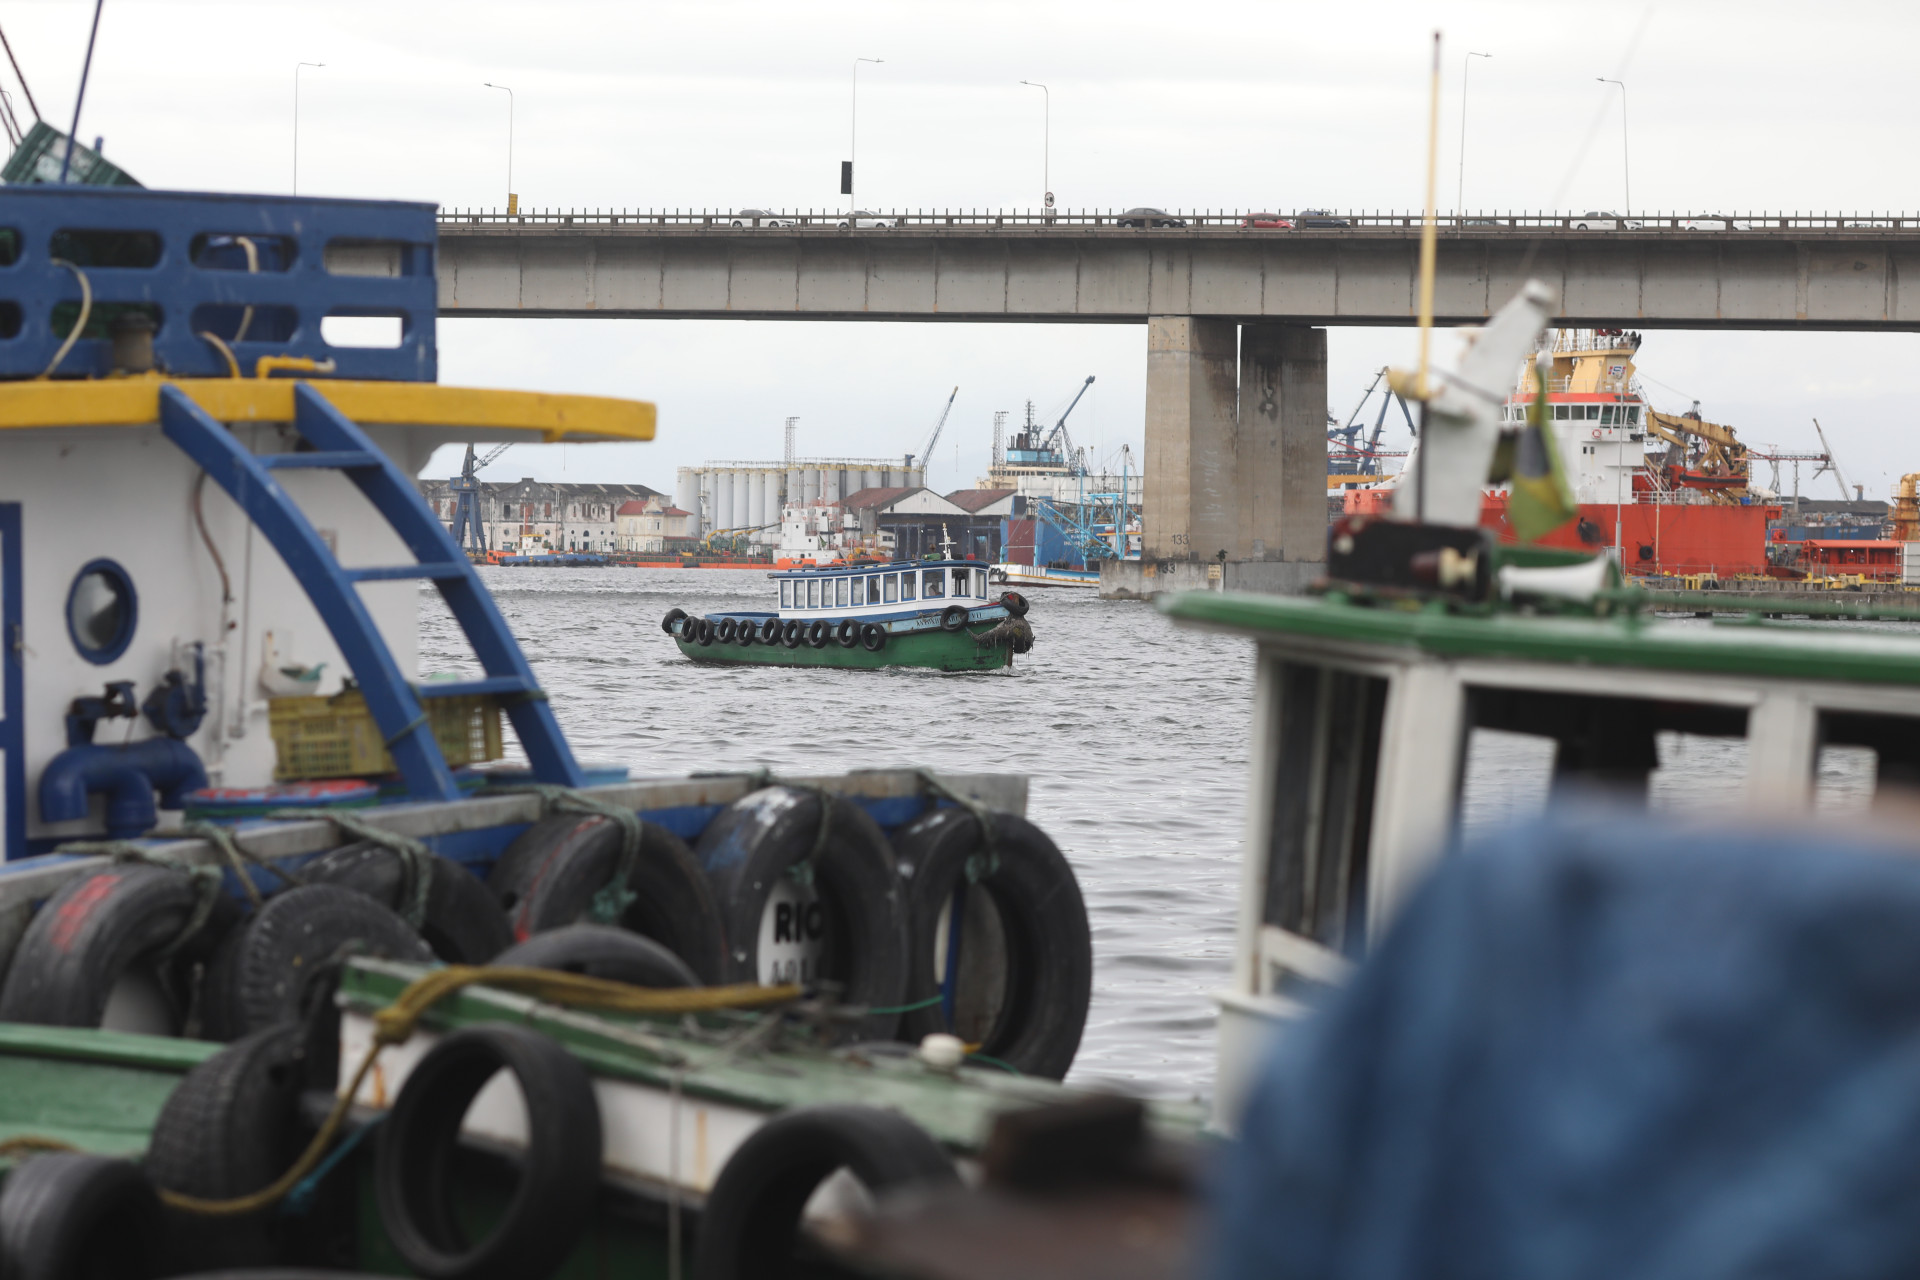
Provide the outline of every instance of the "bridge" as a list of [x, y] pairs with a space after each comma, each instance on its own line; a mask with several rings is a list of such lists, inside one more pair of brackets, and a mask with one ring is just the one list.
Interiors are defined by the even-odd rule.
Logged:
[[[1418, 214], [1341, 212], [1289, 230], [1247, 227], [1244, 213], [1168, 211], [1179, 225], [1129, 226], [1122, 211], [1058, 213], [917, 210], [875, 215], [888, 226], [840, 226], [846, 215], [817, 211], [741, 219], [722, 211], [446, 211], [440, 215], [439, 293], [442, 316], [1122, 323], [1147, 325], [1146, 558], [1155, 561], [1226, 561], [1229, 585], [1283, 590], [1312, 578], [1324, 557], [1325, 326], [1414, 324], [1417, 314]], [[1589, 230], [1576, 215], [1505, 213], [1442, 218], [1435, 306], [1439, 324], [1473, 324], [1493, 314], [1531, 275], [1554, 291], [1558, 324], [1576, 327], [1920, 331], [1920, 217], [1904, 214], [1648, 215]]]

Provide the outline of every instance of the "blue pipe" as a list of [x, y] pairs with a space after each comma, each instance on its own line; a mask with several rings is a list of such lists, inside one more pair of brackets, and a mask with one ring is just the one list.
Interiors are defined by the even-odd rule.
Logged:
[[105, 793], [106, 835], [113, 840], [135, 837], [151, 829], [158, 820], [154, 791], [159, 790], [161, 803], [171, 809], [181, 808], [185, 792], [208, 787], [208, 777], [199, 756], [185, 743], [173, 738], [157, 737], [122, 746], [86, 744], [67, 748], [48, 762], [39, 779], [40, 820], [51, 823], [85, 819], [89, 815], [91, 794]]

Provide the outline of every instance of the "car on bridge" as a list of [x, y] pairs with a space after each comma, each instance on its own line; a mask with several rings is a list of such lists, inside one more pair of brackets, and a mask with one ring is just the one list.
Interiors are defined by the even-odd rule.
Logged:
[[1679, 229], [1705, 231], [1750, 230], [1750, 223], [1722, 214], [1711, 214], [1680, 220]]
[[1329, 211], [1318, 209], [1300, 210], [1295, 216], [1295, 224], [1302, 228], [1348, 228], [1353, 224], [1347, 219], [1336, 216]]
[[753, 227], [793, 227], [797, 225], [797, 218], [776, 214], [764, 209], [746, 208], [737, 211], [726, 220], [726, 225], [734, 228]]
[[1241, 222], [1241, 227], [1249, 229], [1293, 229], [1294, 223], [1288, 217], [1270, 212], [1254, 212], [1246, 215]]
[[1641, 220], [1625, 219], [1616, 213], [1601, 211], [1589, 211], [1570, 219], [1572, 230], [1589, 231], [1639, 230], [1645, 226]]
[[840, 229], [892, 229], [898, 225], [898, 218], [890, 216], [884, 216], [872, 211], [856, 210], [850, 216], [840, 218], [835, 225]]
[[1156, 208], [1138, 207], [1127, 210], [1116, 219], [1116, 226], [1138, 228], [1166, 227], [1175, 228], [1187, 226], [1185, 220]]

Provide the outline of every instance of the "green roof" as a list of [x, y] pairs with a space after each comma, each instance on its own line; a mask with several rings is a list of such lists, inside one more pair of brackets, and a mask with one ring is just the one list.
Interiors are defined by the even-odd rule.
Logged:
[[[1450, 611], [1444, 604], [1356, 603], [1342, 596], [1292, 597], [1199, 591], [1160, 598], [1159, 607], [1175, 620], [1243, 633], [1257, 639], [1291, 637], [1412, 650], [1433, 656], [1708, 673], [1740, 676], [1920, 686], [1920, 636], [1909, 623], [1779, 622], [1751, 614], [1700, 625], [1629, 612], [1607, 617], [1530, 615], [1508, 611], [1468, 613]], [[1712, 607], [1735, 610], [1742, 605], [1729, 601]]]

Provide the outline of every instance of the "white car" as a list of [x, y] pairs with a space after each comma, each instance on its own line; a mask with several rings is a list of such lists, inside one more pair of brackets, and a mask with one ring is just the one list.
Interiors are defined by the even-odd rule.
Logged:
[[768, 210], [748, 208], [739, 210], [725, 220], [725, 225], [735, 228], [754, 227], [792, 227], [797, 225], [797, 220], [791, 217], [775, 214]]
[[1589, 211], [1570, 220], [1572, 229], [1583, 231], [1639, 230], [1644, 226], [1640, 220], [1624, 219], [1614, 212]]
[[872, 211], [857, 210], [849, 217], [841, 217], [835, 225], [840, 229], [847, 229], [851, 226], [860, 229], [893, 229], [897, 224], [897, 218], [880, 215]]
[[1723, 231], [1728, 230], [1745, 231], [1751, 229], [1749, 222], [1734, 219], [1725, 215], [1718, 214], [1682, 220], [1679, 224], [1680, 229], [1702, 231]]

